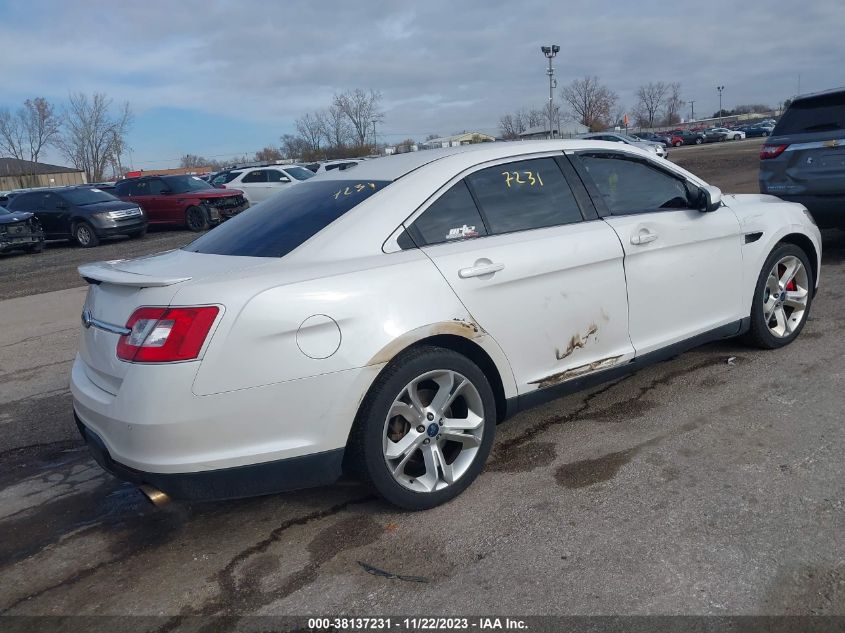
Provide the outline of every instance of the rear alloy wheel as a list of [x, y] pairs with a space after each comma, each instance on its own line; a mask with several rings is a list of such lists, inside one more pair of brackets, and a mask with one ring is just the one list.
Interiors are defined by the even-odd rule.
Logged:
[[186, 211], [186, 225], [191, 231], [198, 232], [206, 230], [209, 228], [209, 223], [207, 215], [204, 209], [196, 206], [191, 206]]
[[405, 509], [420, 510], [437, 506], [455, 497], [468, 487], [481, 471], [488, 456], [494, 439], [496, 420], [495, 400], [489, 383], [483, 372], [467, 358], [451, 350], [433, 347], [421, 347], [404, 354], [385, 369], [368, 396], [353, 432], [351, 449], [359, 472], [364, 475], [387, 501]]
[[695, 143], [699, 145], [703, 143], [703, 139], [699, 137], [697, 139], [696, 137]]
[[795, 339], [805, 325], [812, 300], [813, 281], [812, 270], [806, 253], [800, 248], [792, 244], [782, 244], [775, 249], [766, 260], [757, 283], [752, 309], [749, 337], [751, 342], [762, 348], [773, 349], [787, 345]]
[[74, 238], [79, 245], [84, 248], [96, 247], [99, 243], [99, 239], [91, 226], [86, 222], [79, 222], [74, 226], [73, 233]]

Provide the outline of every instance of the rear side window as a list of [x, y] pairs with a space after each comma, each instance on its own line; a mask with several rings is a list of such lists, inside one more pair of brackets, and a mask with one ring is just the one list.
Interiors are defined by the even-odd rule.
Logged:
[[268, 181], [268, 174], [267, 170], [256, 170], [246, 174], [241, 180], [242, 183], [262, 183]]
[[482, 236], [487, 234], [485, 227], [475, 203], [463, 179], [452, 187], [423, 212], [412, 225], [412, 231], [421, 245], [432, 245], [456, 240]]
[[223, 255], [263, 257], [282, 257], [296, 248], [350, 210], [389, 184], [389, 181], [344, 181], [315, 179], [284, 189], [270, 199], [241, 213], [184, 247], [186, 251]]
[[578, 156], [613, 216], [656, 211], [664, 209], [678, 209], [695, 208], [693, 201], [697, 192], [692, 190], [685, 182], [639, 160], [631, 160], [614, 154], [583, 154]]
[[478, 201], [491, 234], [496, 234], [561, 225], [581, 221], [582, 217], [579, 207], [566, 179], [553, 158], [542, 158], [498, 165], [478, 171], [467, 178]]
[[229, 172], [225, 172], [214, 177], [212, 181], [213, 185], [225, 184], [229, 183], [243, 172], [237, 171], [231, 171]]
[[36, 202], [40, 195], [41, 194], [28, 194], [18, 194], [7, 203], [7, 205], [11, 210], [18, 211], [30, 211], [35, 210], [37, 205]]
[[792, 103], [778, 122], [772, 135], [788, 135], [819, 132], [832, 132], [845, 130], [845, 91], [832, 94], [800, 99]]

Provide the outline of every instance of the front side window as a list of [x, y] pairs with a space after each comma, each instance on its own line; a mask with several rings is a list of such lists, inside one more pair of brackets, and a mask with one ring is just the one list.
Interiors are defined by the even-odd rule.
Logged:
[[135, 196], [141, 196], [150, 195], [149, 181], [138, 181], [133, 184], [130, 189], [130, 195]]
[[306, 180], [313, 177], [314, 173], [308, 169], [303, 167], [295, 166], [287, 167], [285, 170], [289, 176], [297, 180], [302, 181]]
[[196, 176], [179, 175], [181, 176], [169, 176], [163, 179], [164, 183], [164, 187], [174, 193], [185, 193], [197, 191], [207, 190], [213, 187], [209, 183]]
[[244, 175], [240, 182], [247, 184], [250, 183], [263, 183], [268, 181], [268, 174], [267, 170], [254, 170]]
[[286, 174], [279, 170], [267, 170], [266, 173], [267, 173], [269, 182], [290, 182], [290, 178]]
[[482, 236], [487, 234], [485, 226], [474, 201], [463, 179], [454, 185], [430, 206], [413, 223], [411, 229], [420, 245], [430, 245]]
[[611, 214], [622, 215], [671, 209], [695, 208], [696, 188], [682, 180], [644, 162], [610, 154], [581, 154], [580, 159], [585, 168], [605, 202]]
[[553, 158], [540, 158], [499, 165], [481, 170], [470, 175], [467, 179], [478, 201], [491, 234], [496, 234], [547, 227], [577, 222], [583, 219], [579, 207], [567, 181]]
[[263, 257], [283, 257], [356, 206], [378, 191], [389, 185], [390, 181], [348, 181], [316, 179], [294, 187], [285, 188], [268, 200], [237, 215], [183, 248], [187, 251], [221, 255]]

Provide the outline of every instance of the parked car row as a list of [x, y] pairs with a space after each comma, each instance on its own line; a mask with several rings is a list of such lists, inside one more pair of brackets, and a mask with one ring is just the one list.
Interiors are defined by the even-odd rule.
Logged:
[[72, 240], [84, 248], [97, 246], [103, 238], [123, 235], [136, 239], [144, 236], [149, 225], [185, 226], [193, 231], [202, 231], [236, 215], [249, 207], [250, 203], [240, 189], [219, 189], [195, 176], [147, 176], [122, 180], [113, 186], [107, 183], [97, 186], [83, 185], [66, 187], [20, 190], [6, 194], [0, 217], [0, 252], [15, 250], [41, 252], [45, 240]]
[[669, 157], [665, 147], [662, 143], [643, 139], [625, 134], [613, 132], [602, 132], [600, 133], [592, 133], [580, 135], [579, 139], [615, 142], [640, 148], [653, 153], [662, 158]]

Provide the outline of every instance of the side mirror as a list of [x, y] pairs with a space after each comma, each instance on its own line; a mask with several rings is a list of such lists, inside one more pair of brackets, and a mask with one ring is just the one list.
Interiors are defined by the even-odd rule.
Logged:
[[722, 195], [721, 190], [717, 187], [708, 185], [700, 188], [701, 194], [699, 204], [699, 210], [702, 212], [712, 212], [717, 210], [722, 204]]
[[290, 178], [284, 176], [280, 178], [279, 182], [285, 183], [289, 183], [291, 182]]

